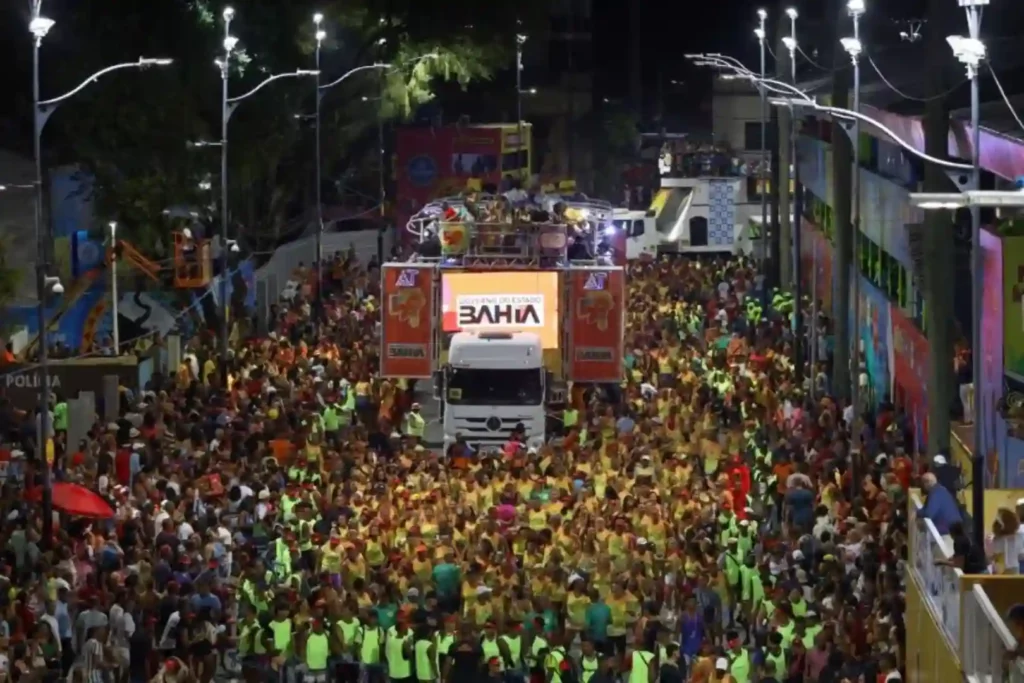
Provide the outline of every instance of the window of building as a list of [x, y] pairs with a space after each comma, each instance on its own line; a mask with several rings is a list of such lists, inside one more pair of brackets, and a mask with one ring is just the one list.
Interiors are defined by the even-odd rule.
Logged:
[[644, 235], [645, 231], [644, 220], [634, 220], [632, 223], [632, 229], [629, 236], [632, 237], [638, 237]]

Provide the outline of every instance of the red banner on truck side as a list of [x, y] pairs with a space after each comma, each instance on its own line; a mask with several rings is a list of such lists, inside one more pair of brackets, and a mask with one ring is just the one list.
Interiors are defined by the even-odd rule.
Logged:
[[572, 350], [568, 378], [575, 382], [621, 382], [624, 347], [624, 314], [625, 282], [623, 269], [617, 269], [568, 271], [571, 278], [571, 338]]
[[430, 378], [433, 370], [433, 358], [434, 294], [433, 269], [399, 264], [389, 264], [383, 266], [382, 306], [381, 377]]

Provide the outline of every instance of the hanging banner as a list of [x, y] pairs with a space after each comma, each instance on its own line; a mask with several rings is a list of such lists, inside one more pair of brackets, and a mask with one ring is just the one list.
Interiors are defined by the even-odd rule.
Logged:
[[891, 326], [890, 303], [885, 294], [878, 289], [866, 279], [862, 277], [860, 283], [860, 323], [854, 321], [852, 304], [849, 315], [851, 329], [856, 330], [860, 346], [864, 351], [864, 360], [870, 383], [873, 401], [879, 401], [890, 391], [892, 378], [890, 352]]
[[624, 318], [625, 278], [622, 268], [603, 270], [572, 270], [565, 274], [570, 278], [571, 324], [571, 338], [572, 349], [568, 379], [575, 382], [621, 382], [624, 352]]
[[381, 377], [428, 378], [432, 377], [434, 353], [433, 345], [434, 333], [434, 294], [433, 267], [419, 267], [395, 264], [383, 266], [382, 304]]

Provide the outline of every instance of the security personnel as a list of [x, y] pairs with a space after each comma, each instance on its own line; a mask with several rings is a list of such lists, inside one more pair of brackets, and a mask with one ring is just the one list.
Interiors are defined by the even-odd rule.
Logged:
[[366, 624], [361, 626], [357, 632], [357, 640], [359, 644], [359, 662], [366, 675], [366, 683], [381, 683], [384, 679], [381, 663], [383, 658], [382, 651], [384, 649], [385, 635], [378, 623], [375, 610], [368, 610], [366, 617]]
[[331, 640], [329, 635], [324, 629], [324, 622], [320, 619], [313, 619], [311, 623], [311, 630], [306, 635], [304, 643], [304, 658], [307, 670], [304, 674], [304, 680], [314, 683], [326, 683], [328, 676], [328, 664], [331, 653]]
[[438, 662], [435, 642], [428, 626], [422, 625], [417, 629], [413, 648], [414, 652], [416, 680], [420, 683], [437, 683], [439, 676]]
[[413, 634], [408, 625], [408, 621], [404, 616], [400, 616], [398, 622], [388, 630], [385, 643], [385, 653], [387, 661], [388, 676], [391, 683], [413, 683], [412, 663], [413, 655]]
[[582, 651], [580, 662], [580, 671], [581, 683], [590, 683], [590, 681], [600, 668], [600, 657], [596, 651], [593, 641], [584, 638], [581, 645]]
[[410, 408], [410, 412], [406, 414], [405, 423], [405, 434], [418, 442], [422, 440], [425, 430], [426, 422], [420, 412], [421, 408], [420, 403], [413, 403]]

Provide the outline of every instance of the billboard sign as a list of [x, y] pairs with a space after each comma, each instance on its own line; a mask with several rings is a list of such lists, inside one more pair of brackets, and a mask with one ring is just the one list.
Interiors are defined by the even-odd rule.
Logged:
[[383, 269], [383, 282], [382, 291], [383, 303], [381, 353], [381, 375], [385, 377], [431, 378], [434, 363], [433, 336], [433, 268], [402, 265], [385, 265]]
[[[116, 358], [101, 357], [70, 360], [51, 360], [48, 369], [48, 384], [50, 391], [66, 398], [77, 398], [80, 392], [100, 392], [103, 386], [103, 378], [108, 375], [117, 377], [119, 385], [134, 391], [139, 388], [139, 360], [133, 356], [124, 356]], [[0, 377], [0, 395], [8, 399], [14, 407], [23, 410], [33, 410], [38, 404], [43, 385], [41, 369], [38, 365], [6, 365]]]
[[573, 303], [570, 320], [572, 352], [567, 377], [572, 382], [617, 382], [621, 381], [623, 364], [625, 279], [623, 269], [604, 270], [573, 270], [566, 273], [570, 280], [570, 299]]
[[544, 349], [557, 349], [559, 345], [559, 302], [558, 273], [549, 271], [527, 272], [459, 272], [442, 274], [442, 328], [445, 333], [454, 333], [462, 331], [487, 332], [531, 332], [539, 335]]

